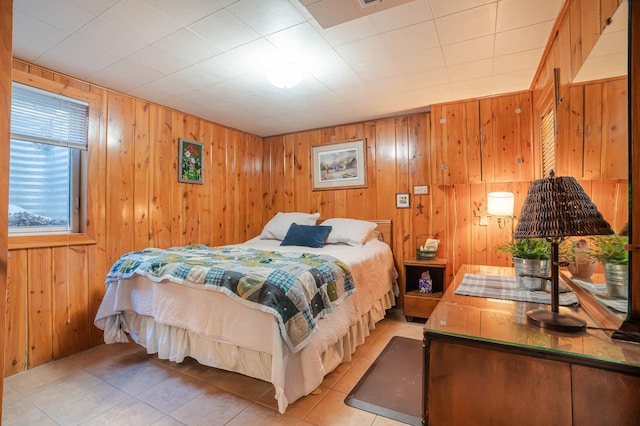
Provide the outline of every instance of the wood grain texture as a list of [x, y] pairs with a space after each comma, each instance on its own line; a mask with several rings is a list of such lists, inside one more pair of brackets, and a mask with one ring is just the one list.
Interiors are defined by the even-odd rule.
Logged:
[[569, 364], [478, 348], [431, 340], [430, 347], [428, 407], [429, 407], [429, 425], [507, 424], [517, 424], [526, 419], [527, 425], [571, 425], [571, 377]]
[[[10, 139], [10, 108], [11, 104], [12, 44], [13, 10], [13, 0], [0, 1], [0, 111], [4, 111], [0, 115], [0, 294], [5, 294], [7, 290], [8, 276], [8, 181]], [[10, 333], [5, 326], [8, 319], [0, 315], [0, 345], [6, 349], [5, 343]], [[5, 352], [5, 356], [0, 358], [0, 371], [6, 371], [5, 367], [6, 363], [11, 363], [10, 368], [15, 368], [17, 364], [13, 366], [13, 360], [19, 363], [24, 361], [17, 355], [8, 362], [9, 352]], [[6, 297], [0, 297], [0, 312], [5, 312], [8, 302]], [[0, 383], [0, 393], [3, 393], [3, 383]], [[2, 404], [0, 400], [0, 412], [2, 412]], [[13, 324], [14, 329], [19, 324]]]

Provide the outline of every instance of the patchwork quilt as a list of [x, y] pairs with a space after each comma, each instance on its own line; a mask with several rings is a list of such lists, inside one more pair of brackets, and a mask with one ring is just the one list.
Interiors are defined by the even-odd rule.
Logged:
[[191, 245], [163, 250], [152, 248], [125, 254], [113, 265], [107, 276], [107, 285], [116, 285], [120, 279], [139, 274], [157, 282], [168, 280], [180, 284], [202, 289], [222, 292], [250, 306], [272, 314], [277, 318], [283, 338], [294, 353], [300, 350], [307, 344], [317, 327], [316, 320], [330, 311], [340, 299], [356, 291], [349, 267], [337, 258], [328, 255], [298, 252], [278, 252], [236, 247], [210, 247], [203, 245]]

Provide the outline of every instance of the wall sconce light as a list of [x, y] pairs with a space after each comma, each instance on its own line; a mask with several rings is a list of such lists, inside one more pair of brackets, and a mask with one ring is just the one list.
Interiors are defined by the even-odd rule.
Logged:
[[512, 220], [514, 213], [514, 194], [510, 192], [492, 192], [488, 194], [487, 205], [487, 214], [490, 216], [496, 216], [498, 225], [500, 229], [504, 229], [506, 222]]
[[514, 204], [514, 194], [510, 192], [492, 192], [488, 194], [487, 201], [487, 207], [486, 211], [478, 211], [474, 213], [480, 217], [479, 225], [483, 226], [487, 226], [488, 222], [487, 218], [493, 216], [497, 217], [497, 221], [499, 229], [504, 229], [508, 221], [511, 221], [513, 226]]

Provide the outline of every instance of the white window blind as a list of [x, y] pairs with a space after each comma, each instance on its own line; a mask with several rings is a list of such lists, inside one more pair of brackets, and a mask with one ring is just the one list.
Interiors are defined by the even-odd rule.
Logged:
[[556, 160], [554, 121], [554, 117], [553, 108], [550, 108], [546, 114], [540, 118], [540, 129], [542, 153], [542, 167], [543, 177], [548, 177], [550, 171], [556, 169], [555, 158]]
[[87, 149], [88, 119], [88, 103], [30, 87], [14, 82], [12, 90], [11, 119], [11, 138], [26, 141], [83, 149]]

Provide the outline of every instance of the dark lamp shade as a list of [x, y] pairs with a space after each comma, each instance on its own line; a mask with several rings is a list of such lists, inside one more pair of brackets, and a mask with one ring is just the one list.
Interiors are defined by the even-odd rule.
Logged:
[[610, 235], [615, 233], [586, 193], [573, 177], [557, 177], [551, 172], [550, 177], [534, 181], [528, 191], [513, 238], [558, 238], [570, 236], [605, 235]]

